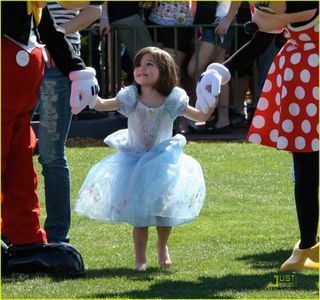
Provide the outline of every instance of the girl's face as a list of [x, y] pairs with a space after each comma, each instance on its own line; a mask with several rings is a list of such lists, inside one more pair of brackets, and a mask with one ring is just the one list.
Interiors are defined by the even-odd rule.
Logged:
[[143, 55], [141, 59], [140, 64], [136, 65], [134, 69], [134, 78], [137, 84], [138, 84], [142, 87], [154, 87], [157, 82], [159, 78], [159, 72], [160, 74], [159, 68], [156, 63], [153, 57], [150, 53], [146, 53], [148, 54]]

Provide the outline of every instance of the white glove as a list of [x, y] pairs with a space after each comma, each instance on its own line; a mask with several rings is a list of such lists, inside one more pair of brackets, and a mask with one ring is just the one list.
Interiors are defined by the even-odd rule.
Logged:
[[196, 108], [200, 108], [203, 112], [207, 113], [210, 107], [216, 106], [216, 97], [220, 94], [221, 90], [221, 86], [227, 83], [231, 79], [231, 75], [228, 69], [221, 64], [217, 63], [213, 63], [208, 66], [206, 70], [201, 76], [196, 88], [197, 97]]
[[71, 110], [73, 114], [77, 114], [81, 112], [88, 104], [91, 109], [95, 106], [97, 100], [97, 96], [99, 91], [99, 87], [98, 82], [95, 76], [96, 74], [95, 69], [91, 68], [92, 67], [88, 67], [83, 70], [73, 71], [69, 73], [69, 78], [72, 82], [71, 89], [70, 102]]

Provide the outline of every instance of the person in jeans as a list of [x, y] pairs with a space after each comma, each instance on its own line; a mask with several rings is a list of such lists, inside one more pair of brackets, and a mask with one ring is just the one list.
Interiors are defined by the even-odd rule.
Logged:
[[[65, 153], [65, 146], [71, 122], [72, 115], [68, 99], [70, 98], [71, 85], [71, 81], [61, 73], [52, 60], [47, 50], [48, 59], [43, 80], [41, 85], [37, 110], [40, 116], [38, 134], [37, 133], [38, 141], [39, 161], [42, 166], [42, 175], [44, 176], [45, 192], [45, 200], [47, 215], [44, 226], [47, 236], [48, 242], [69, 242], [68, 231], [69, 233], [71, 216], [70, 209], [70, 177], [69, 170]], [[80, 54], [80, 35], [78, 31], [86, 27], [100, 17], [101, 11], [101, 4], [91, 4], [80, 12], [76, 10], [67, 10], [55, 2], [49, 2], [47, 5], [58, 26], [63, 28], [68, 39], [77, 54]]]

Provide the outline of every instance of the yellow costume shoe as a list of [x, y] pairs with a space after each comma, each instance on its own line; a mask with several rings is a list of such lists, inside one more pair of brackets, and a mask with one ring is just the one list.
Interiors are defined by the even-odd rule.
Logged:
[[283, 263], [280, 268], [280, 271], [287, 272], [301, 271], [303, 269], [319, 269], [319, 243], [310, 248], [304, 249], [299, 249], [299, 242], [298, 241], [294, 247], [292, 254], [288, 259], [288, 260]]
[[308, 250], [309, 251], [308, 256], [305, 262], [304, 267], [307, 269], [314, 269], [319, 270], [319, 241], [317, 244], [312, 247], [306, 250]]

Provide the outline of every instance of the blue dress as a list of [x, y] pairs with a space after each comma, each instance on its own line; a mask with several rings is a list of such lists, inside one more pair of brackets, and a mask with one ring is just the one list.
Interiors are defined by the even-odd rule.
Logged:
[[103, 220], [113, 223], [128, 223], [136, 227], [155, 226], [175, 226], [192, 221], [200, 213], [205, 197], [205, 185], [201, 166], [195, 159], [183, 153], [182, 149], [186, 143], [185, 137], [181, 135], [172, 136], [173, 122], [175, 118], [182, 114], [188, 104], [189, 99], [184, 90], [175, 87], [162, 105], [156, 108], [149, 108], [141, 102], [135, 86], [128, 86], [120, 91], [116, 97], [120, 105], [119, 112], [128, 118], [128, 129], [118, 131], [106, 137], [105, 143], [119, 151], [103, 159], [91, 168], [81, 188], [77, 198], [75, 209], [79, 214], [95, 219]]

